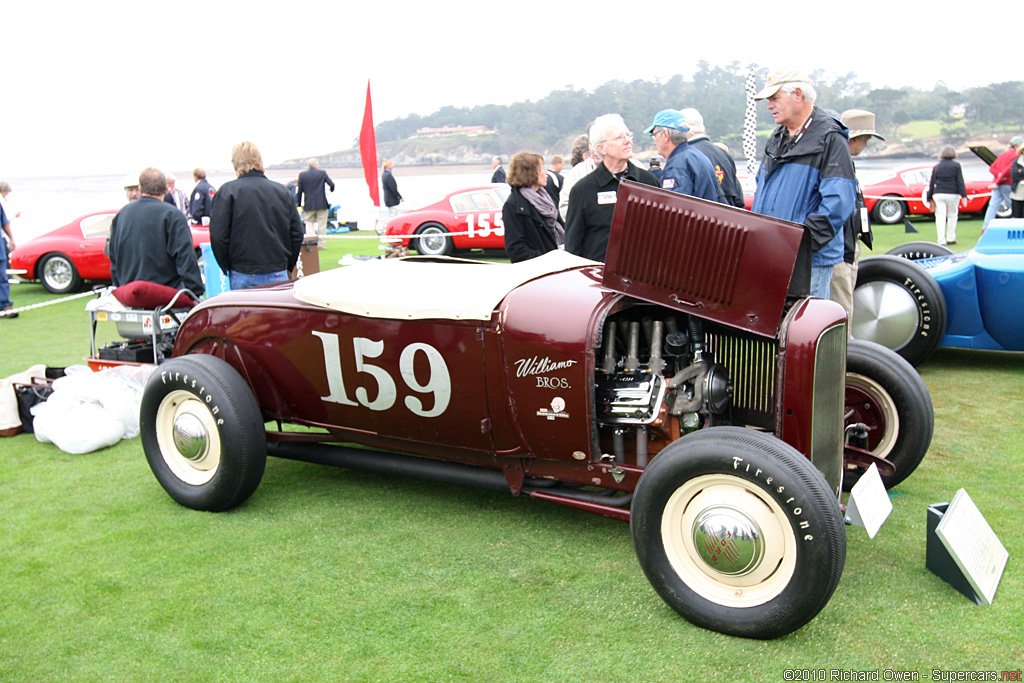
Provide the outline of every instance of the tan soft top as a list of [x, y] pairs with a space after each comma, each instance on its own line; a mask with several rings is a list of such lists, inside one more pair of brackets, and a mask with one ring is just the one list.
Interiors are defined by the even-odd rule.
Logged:
[[428, 319], [489, 320], [495, 308], [510, 291], [528, 281], [547, 274], [600, 264], [556, 249], [540, 257], [514, 264], [492, 263], [444, 257], [411, 257], [399, 259], [378, 259], [318, 273], [299, 279], [294, 286], [294, 297], [304, 302], [359, 316], [393, 319]]

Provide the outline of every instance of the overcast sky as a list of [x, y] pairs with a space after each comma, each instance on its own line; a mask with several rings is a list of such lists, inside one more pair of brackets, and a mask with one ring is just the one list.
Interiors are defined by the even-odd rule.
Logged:
[[14, 1], [3, 9], [3, 91], [0, 178], [91, 173], [128, 173], [149, 165], [171, 171], [230, 168], [230, 147], [246, 138], [258, 144], [267, 164], [349, 148], [360, 129], [367, 79], [371, 82], [376, 123], [413, 113], [427, 114], [444, 105], [466, 106], [540, 99], [566, 86], [590, 90], [609, 80], [666, 80], [678, 72], [691, 79], [700, 59], [716, 65], [794, 66], [841, 75], [851, 72], [874, 87], [910, 85], [927, 90], [940, 81], [955, 89], [1024, 78], [1011, 48], [1016, 39], [998, 21], [1018, 16], [1019, 4], [1001, 0], [955, 9], [955, 18], [922, 2], [881, 1], [776, 3], [741, 1], [683, 4], [589, 2], [499, 3], [480, 0], [423, 2], [342, 0], [263, 3], [251, 0], [50, 2]]

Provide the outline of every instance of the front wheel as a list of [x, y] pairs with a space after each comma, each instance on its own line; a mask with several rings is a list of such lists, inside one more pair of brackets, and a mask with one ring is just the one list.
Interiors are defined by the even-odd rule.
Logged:
[[945, 333], [947, 318], [946, 303], [941, 289], [933, 277], [917, 263], [900, 256], [881, 255], [867, 258], [860, 262], [854, 294], [854, 307], [851, 325], [851, 336], [856, 339], [875, 342], [895, 351], [914, 366], [924, 362], [938, 348]]
[[914, 241], [900, 245], [889, 250], [886, 255], [899, 256], [913, 261], [954, 255], [954, 251], [948, 247], [934, 242], [922, 241]]
[[846, 542], [844, 520], [838, 501], [822, 475], [797, 450], [769, 435], [746, 428], [722, 427], [696, 431], [677, 440], [655, 457], [640, 478], [631, 512], [631, 534], [637, 558], [652, 586], [671, 607], [696, 625], [730, 635], [766, 639], [782, 636], [805, 625], [825, 607], [838, 583], [845, 562]]
[[141, 402], [140, 429], [146, 457], [156, 478], [171, 497], [183, 506], [198, 510], [221, 511], [240, 505], [256, 490], [263, 475], [266, 459], [266, 435], [259, 406], [249, 386], [237, 371], [221, 358], [205, 355], [192, 355], [172, 359], [159, 366], [148, 382]]
[[889, 225], [898, 223], [903, 220], [906, 213], [906, 203], [903, 198], [898, 195], [887, 195], [877, 201], [872, 210], [872, 216], [876, 222]]
[[415, 248], [420, 255], [439, 256], [447, 255], [453, 252], [454, 248], [452, 240], [444, 226], [438, 223], [428, 223], [418, 229], [416, 233]]
[[39, 268], [41, 283], [46, 290], [54, 294], [65, 294], [77, 292], [81, 288], [83, 281], [70, 257], [61, 253], [47, 254], [41, 262]]
[[[920, 464], [929, 448], [934, 426], [934, 409], [927, 386], [914, 368], [891, 350], [874, 343], [855, 340], [850, 340], [848, 345], [845, 393], [845, 425], [864, 424], [867, 429], [866, 449], [876, 456], [891, 462], [895, 468], [894, 474], [882, 477], [882, 482], [888, 490], [907, 478]], [[844, 488], [849, 491], [862, 474], [857, 470], [848, 470], [844, 477]]]

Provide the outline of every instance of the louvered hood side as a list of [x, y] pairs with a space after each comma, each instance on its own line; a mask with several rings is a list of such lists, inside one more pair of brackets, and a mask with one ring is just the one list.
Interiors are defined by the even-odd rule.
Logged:
[[[627, 181], [620, 185], [610, 232], [603, 284], [608, 289], [762, 335], [775, 338], [792, 281], [799, 294], [805, 294], [809, 276], [809, 252], [798, 258], [802, 249], [807, 253], [803, 226], [734, 208]], [[795, 279], [794, 269], [798, 261], [802, 263]]]

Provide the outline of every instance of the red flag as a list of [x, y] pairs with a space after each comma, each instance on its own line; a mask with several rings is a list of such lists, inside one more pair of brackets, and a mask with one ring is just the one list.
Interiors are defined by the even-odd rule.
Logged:
[[380, 201], [378, 183], [376, 145], [371, 103], [370, 84], [368, 79], [364, 115], [359, 140], [360, 154], [365, 177], [373, 203], [376, 207], [380, 207]]

